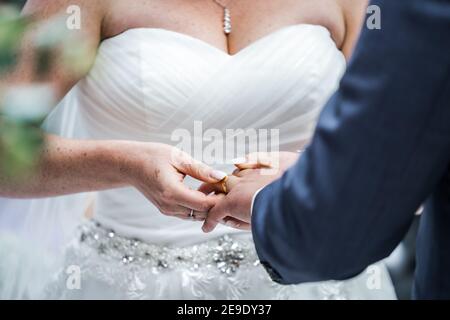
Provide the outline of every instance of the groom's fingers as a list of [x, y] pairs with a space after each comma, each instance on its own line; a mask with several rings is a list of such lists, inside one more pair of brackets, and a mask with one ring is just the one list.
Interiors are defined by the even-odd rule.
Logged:
[[234, 161], [235, 166], [239, 169], [242, 170], [248, 169], [269, 168], [272, 166], [272, 158], [270, 154], [268, 153], [253, 153], [249, 154], [244, 158], [237, 160]]
[[233, 190], [236, 185], [237, 185], [239, 181], [239, 177], [235, 176], [229, 176], [226, 182], [226, 186], [227, 192], [228, 193], [232, 190]]
[[223, 220], [224, 224], [228, 226], [236, 229], [245, 230], [251, 230], [251, 226], [250, 224], [237, 219], [232, 217], [225, 217]]

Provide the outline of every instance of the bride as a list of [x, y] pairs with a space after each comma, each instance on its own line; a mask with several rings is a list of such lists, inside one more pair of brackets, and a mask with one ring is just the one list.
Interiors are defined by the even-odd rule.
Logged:
[[[65, 71], [63, 64], [56, 67], [51, 80], [62, 99], [43, 125], [48, 132], [46, 149], [42, 156], [40, 171], [25, 184], [3, 183], [0, 195], [10, 198], [35, 198], [35, 200], [15, 200], [24, 216], [10, 212], [11, 219], [26, 220], [21, 240], [25, 253], [35, 246], [41, 248], [29, 264], [37, 265], [43, 261], [52, 267], [41, 267], [35, 296], [23, 288], [29, 297], [72, 299], [339, 299], [385, 299], [396, 298], [383, 263], [376, 265], [381, 284], [375, 289], [368, 285], [372, 273], [367, 272], [347, 281], [306, 284], [283, 287], [272, 282], [259, 264], [250, 233], [221, 226], [208, 235], [201, 231], [201, 222], [215, 202], [215, 195], [206, 195], [196, 190], [200, 181], [213, 183], [221, 180], [234, 169], [229, 158], [215, 157], [211, 167], [192, 157], [192, 150], [180, 147], [176, 132], [192, 133], [195, 125], [201, 122], [205, 135], [189, 137], [195, 146], [198, 140], [211, 141], [208, 130], [215, 130], [224, 134], [229, 129], [278, 129], [278, 146], [281, 151], [297, 151], [309, 141], [320, 109], [337, 88], [361, 26], [367, 4], [365, 0], [233, 0], [99, 0], [69, 0], [49, 1], [29, 0], [23, 11], [40, 21], [65, 11], [70, 4], [79, 6], [81, 14], [81, 29], [73, 30], [93, 52], [89, 72], [77, 77]], [[25, 54], [10, 83], [27, 81], [26, 70], [32, 59]], [[252, 142], [238, 139], [237, 149], [245, 152], [252, 148]], [[225, 148], [229, 149], [230, 139], [222, 137]], [[10, 292], [18, 292], [13, 283], [9, 283]], [[13, 200], [4, 199], [5, 205], [11, 206]], [[38, 223], [45, 226], [38, 232]]]

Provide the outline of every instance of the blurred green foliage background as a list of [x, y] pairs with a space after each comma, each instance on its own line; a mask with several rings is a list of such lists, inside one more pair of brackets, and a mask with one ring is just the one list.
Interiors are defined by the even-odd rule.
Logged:
[[[43, 140], [41, 130], [39, 129], [42, 119], [15, 119], [10, 117], [4, 113], [4, 107], [1, 93], [4, 88], [0, 88], [0, 173], [5, 176], [12, 177], [19, 177], [28, 173], [33, 169], [39, 157], [39, 153], [43, 144]], [[2, 1], [0, 4], [0, 77], [3, 79], [6, 75], [15, 65], [23, 35], [28, 25], [28, 20], [20, 16], [20, 9], [25, 1]]]
[[[71, 73], [84, 72], [86, 66], [86, 52], [82, 42], [68, 36], [68, 30], [65, 26], [65, 17], [56, 16], [48, 21], [39, 21], [37, 30], [32, 39], [32, 48], [35, 58], [35, 65], [33, 78], [40, 83], [27, 83], [15, 86], [23, 86], [18, 90], [14, 90], [16, 97], [11, 97], [11, 86], [4, 81], [17, 63], [24, 35], [29, 27], [37, 23], [20, 14], [21, 9], [26, 1], [19, 0], [13, 1], [0, 1], [0, 177], [17, 178], [25, 177], [36, 168], [44, 142], [43, 134], [40, 128], [47, 113], [55, 106], [47, 94], [41, 95], [39, 89], [43, 86], [52, 66], [52, 60], [56, 51], [60, 55], [65, 66]], [[48, 90], [52, 90], [51, 85], [47, 82]]]

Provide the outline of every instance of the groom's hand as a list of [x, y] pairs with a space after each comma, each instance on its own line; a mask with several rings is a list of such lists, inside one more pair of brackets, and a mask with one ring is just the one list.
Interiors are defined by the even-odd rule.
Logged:
[[279, 170], [282, 172], [286, 171], [289, 168], [299, 159], [300, 152], [259, 152], [248, 154], [244, 159], [237, 159], [233, 161], [238, 170], [253, 169], [269, 169]]
[[[269, 175], [262, 172], [265, 170], [257, 169], [248, 169], [237, 172], [228, 178], [227, 184], [228, 194], [226, 195], [223, 194], [219, 195], [215, 205], [209, 212], [201, 230], [207, 233], [213, 231], [218, 224], [222, 223], [234, 228], [248, 230], [250, 229], [252, 199], [255, 193], [260, 189], [279, 178], [280, 174], [273, 174]], [[205, 184], [200, 187], [201, 191], [207, 193], [217, 188], [215, 185], [207, 185]]]
[[248, 156], [235, 164], [237, 169], [226, 181], [225, 191], [222, 184], [203, 184], [199, 190], [207, 194], [213, 192], [220, 193], [226, 191], [229, 193], [226, 196], [222, 194], [216, 200], [216, 204], [209, 212], [202, 228], [204, 232], [211, 232], [216, 227], [218, 223], [223, 223], [231, 227], [247, 230], [250, 229], [252, 200], [256, 192], [280, 177], [284, 172], [298, 160], [299, 154], [290, 152], [282, 152], [278, 153], [255, 153]]

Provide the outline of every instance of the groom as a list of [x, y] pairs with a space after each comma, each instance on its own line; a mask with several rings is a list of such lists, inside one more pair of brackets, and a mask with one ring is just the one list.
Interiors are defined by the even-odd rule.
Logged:
[[421, 218], [417, 249], [417, 264], [414, 297], [420, 299], [450, 299], [450, 15], [450, 0], [379, 0], [371, 2], [382, 9], [382, 30], [364, 30], [339, 90], [325, 108], [320, 118], [313, 141], [298, 163], [284, 174], [282, 178], [274, 182], [272, 177], [260, 175], [258, 170], [243, 170], [238, 174], [237, 181], [226, 196], [210, 212], [203, 231], [210, 232], [222, 219], [238, 219], [244, 225], [251, 222], [255, 245], [261, 261], [276, 282], [288, 284], [335, 279], [344, 279], [357, 275], [369, 265], [388, 256], [404, 237], [418, 207], [425, 202], [425, 210]]

